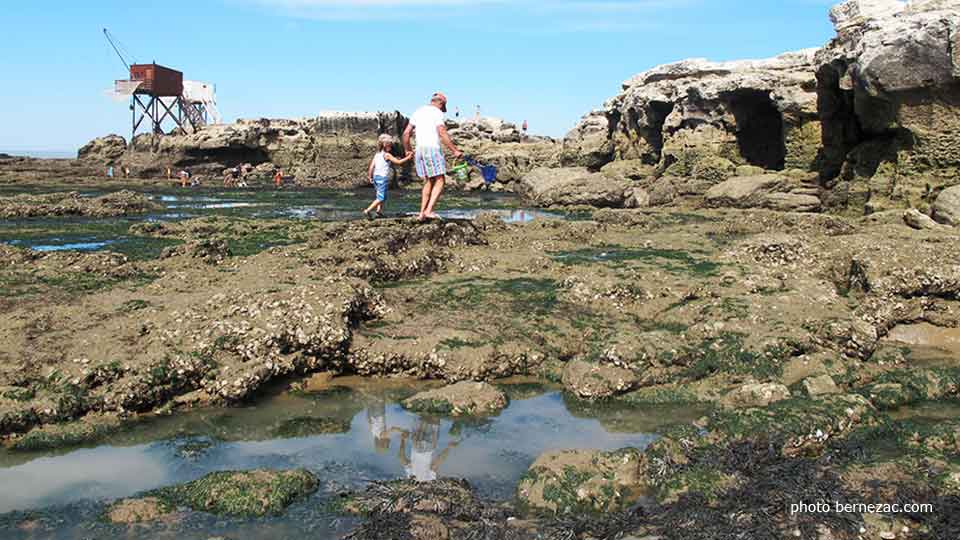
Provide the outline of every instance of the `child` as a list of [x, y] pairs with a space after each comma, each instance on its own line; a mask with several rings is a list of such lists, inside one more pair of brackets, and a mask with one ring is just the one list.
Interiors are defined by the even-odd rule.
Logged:
[[370, 163], [368, 170], [369, 181], [376, 187], [376, 198], [363, 212], [368, 219], [373, 219], [374, 215], [370, 212], [376, 211], [377, 217], [382, 216], [384, 203], [386, 199], [391, 164], [400, 165], [407, 163], [414, 156], [410, 154], [402, 159], [395, 158], [389, 151], [395, 142], [389, 134], [383, 134], [378, 139], [378, 151]]

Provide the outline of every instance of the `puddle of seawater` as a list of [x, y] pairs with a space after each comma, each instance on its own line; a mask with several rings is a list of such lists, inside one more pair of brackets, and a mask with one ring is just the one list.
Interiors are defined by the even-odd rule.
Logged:
[[[338, 387], [319, 393], [277, 396], [246, 408], [196, 411], [143, 422], [99, 446], [49, 453], [15, 453], [0, 450], [0, 486], [19, 486], [14, 490], [0, 490], [0, 513], [47, 508], [67, 516], [74, 507], [75, 518], [64, 517], [64, 531], [79, 526], [84, 519], [76, 508], [133, 495], [145, 490], [193, 480], [213, 471], [261, 468], [281, 469], [303, 467], [314, 471], [321, 480], [321, 491], [306, 508], [321, 508], [323, 499], [345, 489], [360, 489], [370, 481], [414, 476], [426, 480], [443, 477], [467, 478], [481, 495], [501, 499], [512, 498], [517, 482], [538, 455], [550, 449], [644, 447], [657, 438], [656, 431], [669, 423], [696, 418], [700, 411], [656, 408], [611, 411], [609, 415], [597, 408], [579, 410], [556, 391], [527, 385], [512, 398], [509, 406], [497, 416], [484, 419], [447, 419], [415, 414], [402, 409], [398, 399], [413, 392], [409, 387], [400, 393], [367, 388]], [[338, 420], [344, 424], [343, 433], [311, 433], [311, 424], [319, 418]], [[289, 518], [275, 518], [290, 527]]]
[[927, 323], [897, 325], [887, 335], [886, 340], [914, 346], [935, 348], [956, 354], [960, 354], [960, 328], [948, 328], [940, 327]]
[[44, 252], [69, 250], [86, 251], [92, 251], [101, 249], [115, 242], [113, 241], [107, 240], [105, 241], [70, 243], [58, 245], [44, 244], [34, 244], [30, 245], [30, 248], [36, 251]]
[[465, 210], [451, 209], [438, 212], [441, 217], [448, 219], [473, 219], [482, 214], [490, 214], [495, 215], [503, 221], [507, 223], [528, 223], [535, 220], [542, 219], [564, 219], [560, 214], [537, 210], [527, 209], [511, 209], [507, 210], [497, 209], [471, 209]]
[[910, 420], [935, 423], [944, 420], [954, 420], [960, 417], [960, 401], [952, 400], [941, 400], [943, 401], [924, 402], [913, 404], [895, 409], [888, 414], [895, 420]]
[[[62, 250], [73, 249], [87, 251], [117, 248], [113, 244], [121, 239], [130, 224], [143, 221], [176, 221], [209, 216], [223, 216], [259, 219], [296, 219], [330, 221], [345, 221], [363, 218], [361, 211], [372, 197], [372, 190], [347, 191], [326, 189], [221, 191], [201, 188], [182, 192], [144, 191], [145, 194], [165, 207], [159, 212], [146, 215], [103, 219], [81, 218], [35, 218], [6, 223], [0, 231], [0, 241], [13, 244], [24, 239], [24, 245], [46, 247], [50, 250]], [[571, 216], [538, 210], [514, 207], [518, 200], [515, 196], [499, 194], [480, 193], [476, 194], [452, 194], [445, 198], [439, 215], [447, 219], [472, 219], [482, 213], [492, 213], [509, 223], [525, 223], [541, 219], [566, 219]], [[419, 209], [419, 190], [394, 190], [387, 204], [387, 213], [392, 216], [411, 214]], [[83, 238], [57, 239], [67, 233], [66, 224], [84, 229]], [[30, 233], [29, 242], [26, 235], [18, 235], [18, 230], [33, 229], [44, 227], [51, 229], [51, 235]], [[107, 192], [89, 191], [85, 196], [98, 196]]]

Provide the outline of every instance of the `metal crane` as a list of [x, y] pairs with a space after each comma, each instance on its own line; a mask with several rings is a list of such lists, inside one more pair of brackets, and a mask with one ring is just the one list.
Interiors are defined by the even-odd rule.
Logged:
[[121, 50], [127, 52], [127, 56], [130, 56], [134, 64], [136, 61], [121, 43], [105, 28], [103, 28], [103, 33], [106, 39], [124, 65], [127, 71], [129, 71], [131, 63], [126, 60]]

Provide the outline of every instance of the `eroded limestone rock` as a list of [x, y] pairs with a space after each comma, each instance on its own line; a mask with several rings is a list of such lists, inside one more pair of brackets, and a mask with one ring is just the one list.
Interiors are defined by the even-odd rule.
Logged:
[[563, 371], [562, 378], [564, 387], [580, 398], [589, 400], [604, 399], [631, 390], [637, 383], [637, 376], [630, 370], [614, 366], [590, 363], [582, 360], [575, 360], [567, 363]]
[[474, 416], [494, 414], [506, 407], [508, 403], [507, 398], [503, 392], [488, 383], [480, 382], [464, 381], [440, 388], [419, 393], [404, 401], [404, 406], [412, 411], [456, 416], [467, 415]]
[[634, 449], [628, 448], [610, 452], [592, 450], [565, 450], [548, 452], [538, 457], [519, 484], [517, 490], [518, 497], [521, 503], [535, 510], [566, 514], [582, 511], [615, 511], [630, 503], [637, 494], [633, 492], [639, 485], [640, 452]]
[[628, 181], [611, 179], [600, 173], [593, 173], [584, 168], [538, 168], [525, 175], [520, 183], [520, 191], [522, 195], [538, 206], [562, 206], [585, 205], [600, 207], [623, 207], [628, 196], [626, 191], [633, 186]]

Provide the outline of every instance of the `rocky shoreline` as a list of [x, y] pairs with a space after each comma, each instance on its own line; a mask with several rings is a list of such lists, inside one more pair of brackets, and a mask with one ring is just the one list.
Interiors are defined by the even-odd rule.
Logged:
[[[459, 187], [514, 192], [529, 205], [557, 210], [559, 218], [509, 225], [493, 215], [419, 223], [403, 218], [333, 221], [224, 216], [117, 224], [127, 236], [163, 241], [164, 249], [133, 258], [109, 251], [44, 253], [0, 243], [0, 437], [9, 452], [44, 451], [100, 442], [145, 418], [248, 403], [275, 386], [303, 392], [313, 379], [334, 385], [343, 377], [412, 378], [436, 385], [398, 401], [404, 409], [444, 419], [493, 419], [514, 401], [499, 382], [518, 375], [555, 386], [583, 410], [694, 403], [707, 413], [662, 429], [650, 446], [609, 451], [556, 448], [533, 461], [509, 501], [487, 499], [462, 480], [372, 482], [366, 489], [344, 489], [330, 510], [358, 521], [350, 538], [643, 539], [813, 538], [819, 540], [956, 538], [960, 531], [960, 230], [960, 154], [956, 136], [960, 115], [959, 3], [951, 0], [850, 0], [831, 11], [838, 37], [824, 47], [761, 60], [718, 63], [694, 59], [654, 68], [625, 81], [619, 94], [585, 117], [562, 141], [522, 137], [514, 125], [493, 119], [448, 124], [464, 150], [500, 167], [499, 183], [484, 187], [472, 177]], [[102, 178], [105, 166], [130, 167], [147, 182], [166, 183], [165, 168], [187, 168], [217, 183], [224, 168], [248, 163], [254, 181], [281, 167], [310, 186], [351, 187], [360, 183], [378, 133], [400, 134], [406, 120], [400, 113], [329, 114], [310, 119], [245, 121], [182, 135], [101, 138], [82, 148], [77, 160], [0, 159], [0, 186], [28, 183], [36, 192], [0, 198], [0, 216], [10, 220], [125, 217], [155, 210], [153, 200], [132, 191], [87, 198], [70, 189], [121, 185]], [[229, 516], [278, 516], [294, 504], [313, 504], [320, 473], [291, 467], [289, 471], [225, 471], [109, 503], [100, 518], [120, 526], [158, 522], [187, 511]], [[790, 505], [826, 500], [839, 503], [925, 503], [934, 511], [795, 512]], [[350, 430], [344, 419], [303, 417], [277, 428], [291, 437]], [[949, 412], [934, 420], [917, 410], [932, 403]], [[21, 531], [31, 519], [9, 515]]]

